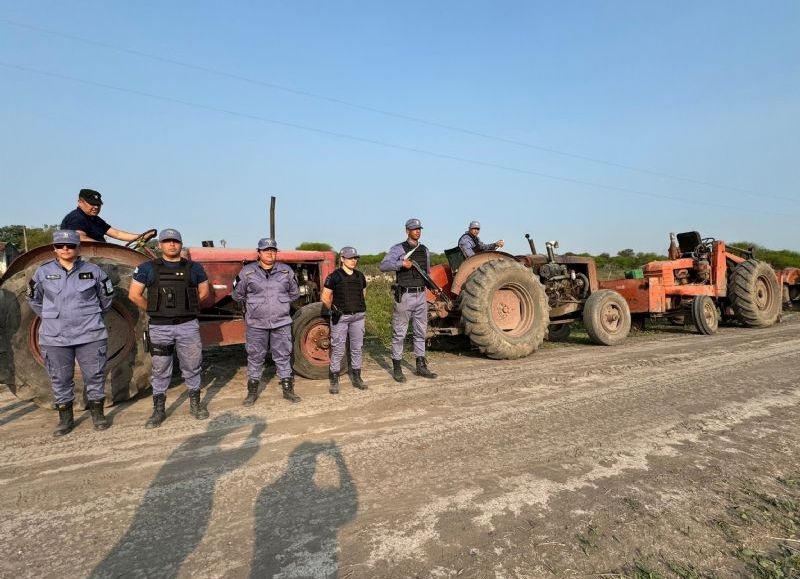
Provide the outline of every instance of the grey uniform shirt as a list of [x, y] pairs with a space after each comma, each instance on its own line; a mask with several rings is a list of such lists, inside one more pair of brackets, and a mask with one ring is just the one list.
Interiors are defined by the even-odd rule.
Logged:
[[105, 272], [96, 265], [79, 258], [70, 271], [62, 267], [57, 260], [51, 260], [41, 265], [36, 271], [29, 284], [28, 302], [31, 308], [41, 319], [39, 334], [40, 345], [61, 346], [73, 346], [105, 339], [109, 336], [102, 316], [112, 305], [114, 294], [114, 287]]
[[290, 307], [292, 302], [300, 296], [297, 279], [291, 267], [277, 261], [269, 271], [260, 267], [259, 262], [253, 262], [244, 266], [234, 281], [233, 299], [238, 302], [244, 302], [246, 307], [245, 321], [248, 326], [265, 329], [271, 329], [283, 327], [291, 323]]

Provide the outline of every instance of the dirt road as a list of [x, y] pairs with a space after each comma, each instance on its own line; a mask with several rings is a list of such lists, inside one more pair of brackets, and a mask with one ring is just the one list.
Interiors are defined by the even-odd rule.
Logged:
[[800, 316], [790, 313], [780, 325], [764, 330], [723, 328], [713, 337], [676, 329], [644, 333], [613, 349], [575, 342], [547, 347], [523, 361], [493, 361], [468, 355], [433, 353], [430, 366], [441, 375], [435, 382], [414, 378], [399, 386], [389, 379], [385, 352], [375, 352], [363, 370], [371, 389], [363, 393], [345, 385], [339, 397], [329, 396], [323, 383], [297, 382], [304, 402], [294, 406], [280, 399], [274, 377], [252, 410], [239, 406], [246, 390], [242, 348], [213, 351], [207, 358], [204, 379], [211, 420], [191, 420], [182, 384], [169, 391], [169, 419], [156, 431], [142, 428], [151, 406], [147, 398], [111, 408], [113, 427], [104, 433], [93, 432], [87, 415], [64, 440], [51, 438], [56, 415], [0, 393], [0, 574], [4, 577], [457, 577], [521, 578], [558, 576], [733, 577], [800, 569]]

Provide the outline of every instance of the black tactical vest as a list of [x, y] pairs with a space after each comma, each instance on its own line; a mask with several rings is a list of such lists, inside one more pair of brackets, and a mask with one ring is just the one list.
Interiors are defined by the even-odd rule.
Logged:
[[[402, 269], [396, 272], [396, 280], [398, 285], [405, 288], [412, 287], [424, 287], [424, 281], [422, 277], [414, 267], [407, 269]], [[425, 245], [420, 244], [419, 246], [409, 258], [418, 263], [423, 271], [427, 271], [427, 259], [428, 251]], [[402, 243], [405, 256], [413, 247], [406, 241]]]
[[148, 306], [147, 311], [150, 317], [150, 323], [154, 325], [164, 325], [177, 324], [196, 319], [199, 308], [197, 286], [191, 286], [190, 277], [192, 262], [182, 258], [179, 267], [167, 267], [162, 259], [153, 260], [155, 279], [154, 285], [148, 288]]
[[335, 281], [333, 295], [333, 304], [345, 314], [357, 313], [366, 311], [366, 303], [363, 294], [364, 284], [364, 276], [362, 272], [354, 270], [352, 275], [347, 275], [342, 269], [337, 269], [333, 274]]

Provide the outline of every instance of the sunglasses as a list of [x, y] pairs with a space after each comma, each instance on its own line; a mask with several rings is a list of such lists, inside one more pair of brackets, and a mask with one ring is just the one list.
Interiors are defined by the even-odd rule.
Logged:
[[67, 249], [72, 250], [76, 249], [77, 245], [75, 244], [63, 243], [61, 244], [54, 244], [54, 248], [57, 249]]
[[353, 259], [357, 260], [360, 259], [360, 256], [354, 256], [352, 257], [343, 257], [343, 259]]

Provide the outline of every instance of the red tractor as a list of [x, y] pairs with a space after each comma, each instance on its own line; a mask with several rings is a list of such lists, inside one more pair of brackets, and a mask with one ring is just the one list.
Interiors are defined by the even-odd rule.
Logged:
[[[97, 264], [106, 271], [117, 289], [112, 308], [104, 317], [109, 331], [106, 398], [109, 402], [131, 398], [149, 386], [150, 356], [144, 351], [142, 341], [147, 317], [126, 298], [133, 269], [153, 256], [127, 247], [104, 243], [88, 243], [81, 246], [81, 257]], [[35, 269], [54, 256], [50, 245], [36, 248], [18, 257], [0, 279], [0, 382], [7, 384], [18, 397], [32, 399], [43, 406], [51, 402], [50, 384], [38, 344], [39, 319], [26, 304], [26, 289]], [[278, 251], [278, 260], [292, 266], [298, 278], [301, 296], [293, 305], [294, 369], [299, 376], [315, 379], [328, 377], [329, 325], [321, 315], [320, 288], [327, 275], [335, 270], [336, 253], [328, 251]], [[231, 249], [208, 247], [190, 247], [185, 249], [186, 257], [202, 264], [209, 278], [211, 293], [199, 317], [204, 347], [245, 343], [245, 328], [241, 308], [231, 299], [232, 283], [244, 263], [256, 260], [255, 249]], [[138, 240], [144, 242], [156, 233], [151, 229]]]
[[643, 266], [641, 279], [621, 279], [600, 282], [600, 287], [619, 292], [627, 300], [633, 319], [643, 324], [646, 318], [664, 318], [681, 326], [688, 317], [701, 334], [714, 334], [717, 330], [720, 318], [719, 311], [725, 318], [736, 318], [747, 327], [767, 327], [777, 322], [781, 312], [781, 289], [774, 271], [770, 265], [753, 257], [753, 251], [726, 245], [724, 241], [701, 237], [697, 231], [672, 235], [668, 260], [651, 262]]
[[630, 329], [630, 315], [626, 301], [615, 291], [599, 289], [594, 259], [574, 256], [557, 256], [554, 251], [559, 242], [547, 242], [547, 255], [537, 254], [531, 237], [526, 234], [532, 254], [516, 256], [498, 251], [479, 253], [465, 260], [459, 248], [445, 250], [449, 265], [432, 266], [427, 294], [429, 306], [429, 337], [465, 335], [480, 352], [491, 358], [510, 359], [525, 357], [537, 350], [547, 335], [552, 340], [566, 338], [575, 320], [582, 320], [591, 340], [597, 344], [614, 345], [624, 340]]

